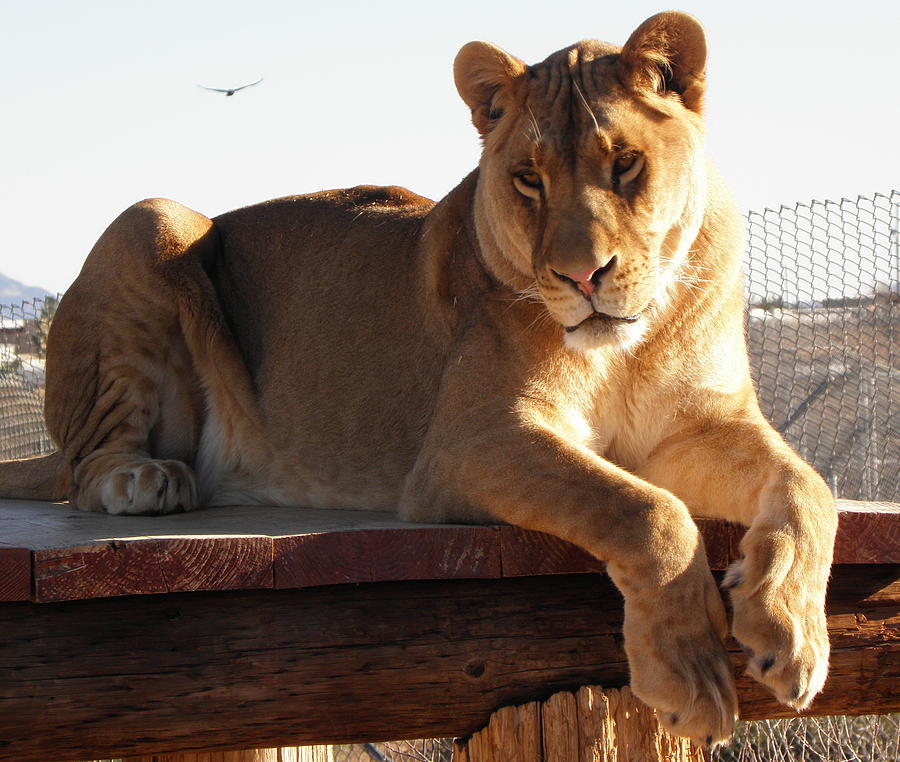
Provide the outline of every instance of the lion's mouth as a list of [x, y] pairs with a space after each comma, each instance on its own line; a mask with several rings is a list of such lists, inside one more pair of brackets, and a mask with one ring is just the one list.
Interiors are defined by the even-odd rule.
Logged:
[[596, 325], [607, 325], [612, 326], [618, 324], [631, 324], [637, 322], [641, 317], [641, 312], [633, 316], [614, 316], [600, 312], [595, 312], [579, 323], [573, 326], [565, 326], [565, 331], [570, 334], [589, 323]]

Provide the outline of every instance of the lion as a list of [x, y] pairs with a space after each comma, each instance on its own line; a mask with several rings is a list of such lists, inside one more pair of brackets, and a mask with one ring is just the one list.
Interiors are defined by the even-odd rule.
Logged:
[[435, 522], [503, 522], [561, 537], [600, 558], [625, 599], [624, 640], [633, 692], [655, 710], [669, 731], [711, 745], [730, 737], [739, 706], [724, 640], [729, 622], [693, 516], [724, 518], [750, 527], [724, 580], [733, 608], [732, 633], [748, 653], [748, 671], [786, 705], [803, 710], [825, 684], [829, 652], [824, 603], [837, 521], [834, 501], [823, 480], [786, 445], [761, 414], [750, 377], [743, 327], [742, 217], [704, 151], [703, 107], [707, 45], [702, 25], [684, 13], [663, 12], [642, 23], [622, 47], [585, 40], [530, 66], [490, 43], [470, 42], [455, 57], [454, 80], [484, 146], [478, 166], [437, 204], [400, 187], [360, 187], [282, 198], [208, 218], [172, 201], [151, 198], [126, 209], [104, 232], [57, 309], [47, 348], [46, 420], [59, 452], [43, 458], [7, 463], [0, 473], [0, 492], [13, 498], [68, 498], [76, 508], [113, 514], [161, 514], [223, 504], [262, 504], [397, 511], [408, 520]]

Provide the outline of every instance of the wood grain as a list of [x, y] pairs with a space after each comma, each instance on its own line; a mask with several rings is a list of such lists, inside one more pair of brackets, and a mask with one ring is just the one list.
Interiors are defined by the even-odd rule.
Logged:
[[615, 736], [611, 721], [609, 701], [610, 694], [593, 686], [582, 686], [576, 693], [579, 733], [579, 748], [580, 752], [577, 762], [596, 762], [604, 759], [603, 750], [611, 748], [615, 741]]
[[34, 600], [42, 602], [73, 600], [124, 595], [213, 590], [235, 590], [273, 587], [272, 544], [268, 538], [251, 537], [233, 538], [204, 538], [177, 537], [110, 541], [96, 544], [56, 550], [38, 550], [33, 553], [34, 577]]
[[[869, 512], [842, 512], [839, 516], [839, 529], [835, 546], [834, 563], [900, 563], [900, 512], [873, 511]], [[894, 504], [894, 508], [900, 510], [900, 506]]]
[[558, 574], [600, 572], [604, 571], [604, 564], [592, 556], [588, 552], [554, 536], [538, 532], [533, 532], [513, 526], [503, 526], [500, 531], [501, 543], [502, 570], [504, 577], [511, 577]]
[[30, 549], [12, 547], [6, 548], [0, 547], [0, 601], [17, 601], [30, 600], [32, 593], [32, 555]]
[[274, 551], [275, 587], [279, 589], [350, 583], [428, 579], [496, 578], [501, 576], [500, 534], [498, 527], [451, 527], [435, 526], [427, 528], [395, 529], [378, 529], [299, 535], [275, 539]]
[[[624, 760], [628, 762], [703, 762], [706, 757], [703, 751], [685, 739], [671, 736], [659, 725], [654, 712], [635, 698], [626, 686], [620, 690], [586, 686], [577, 693], [560, 692], [541, 702], [533, 702], [520, 706], [503, 708], [492, 715], [487, 725], [467, 739], [458, 739], [454, 747], [454, 757], [471, 762], [594, 762], [598, 760]], [[523, 746], [522, 736], [533, 738], [541, 743], [541, 752], [535, 753], [531, 745]]]
[[540, 704], [540, 714], [542, 729], [542, 762], [577, 762], [581, 757], [579, 746], [579, 719], [575, 694], [570, 692], [559, 692]]
[[[49, 604], [0, 603], [0, 756], [25, 762], [52, 759], [83, 759], [197, 750], [210, 751], [410, 737], [466, 736], [484, 726], [496, 707], [532, 702], [583, 685], [623, 686], [628, 672], [621, 646], [621, 599], [604, 574], [578, 574], [526, 578], [378, 583], [301, 589], [132, 596]], [[900, 711], [900, 567], [883, 565], [835, 566], [829, 600], [829, 627], [834, 647], [830, 680], [811, 710], [820, 714]], [[747, 719], [790, 715], [749, 678], [739, 677], [742, 713]], [[744, 661], [733, 643], [735, 674], [742, 674]]]

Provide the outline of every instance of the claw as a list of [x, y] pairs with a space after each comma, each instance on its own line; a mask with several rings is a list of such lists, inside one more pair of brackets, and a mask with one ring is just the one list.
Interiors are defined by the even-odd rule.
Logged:
[[728, 591], [743, 584], [744, 580], [743, 571], [739, 560], [727, 570], [720, 586], [722, 590]]

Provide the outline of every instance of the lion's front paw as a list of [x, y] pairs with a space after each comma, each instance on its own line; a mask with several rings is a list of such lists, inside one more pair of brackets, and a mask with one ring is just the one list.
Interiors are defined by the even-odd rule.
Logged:
[[797, 710], [805, 709], [824, 685], [828, 670], [829, 646], [824, 608], [827, 571], [815, 570], [818, 565], [793, 561], [762, 569], [748, 557], [731, 566], [723, 583], [724, 588], [729, 589], [734, 612], [732, 633], [748, 655], [747, 673], [769, 688], [780, 702]]
[[81, 509], [104, 511], [111, 514], [144, 515], [159, 515], [191, 510], [198, 505], [196, 480], [192, 470], [184, 463], [174, 460], [156, 460], [136, 455], [117, 454], [98, 457], [90, 462], [84, 461], [75, 473], [77, 486], [73, 500]]
[[665, 590], [657, 595], [626, 603], [625, 648], [629, 658], [632, 691], [643, 701], [656, 709], [661, 723], [673, 734], [691, 738], [700, 745], [710, 746], [725, 741], [732, 735], [738, 707], [730, 661], [722, 640], [726, 620], [722, 601], [711, 575], [705, 570], [704, 579], [694, 586], [681, 585], [679, 590]]

